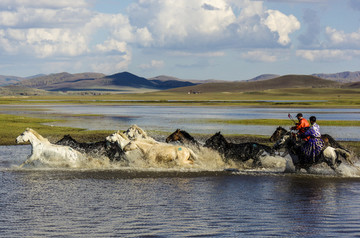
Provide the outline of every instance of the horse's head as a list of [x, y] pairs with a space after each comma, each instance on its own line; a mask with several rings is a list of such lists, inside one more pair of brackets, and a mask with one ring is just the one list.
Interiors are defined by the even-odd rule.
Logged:
[[172, 142], [175, 141], [180, 141], [182, 139], [181, 134], [181, 133], [180, 129], [177, 129], [176, 131], [169, 135], [166, 139], [166, 143]]
[[292, 138], [291, 134], [288, 133], [284, 135], [278, 140], [277, 140], [273, 147], [274, 150], [279, 150], [281, 148], [285, 147]]
[[282, 138], [282, 136], [286, 134], [287, 132], [287, 130], [280, 126], [279, 126], [271, 136], [270, 138], [270, 142], [275, 142]]
[[217, 132], [216, 134], [211, 137], [207, 140], [206, 141], [204, 147], [206, 147], [218, 150], [220, 149], [227, 148], [225, 147], [229, 144], [228, 143], [224, 137], [220, 132]]
[[136, 125], [132, 125], [125, 133], [129, 138], [133, 140], [134, 139], [141, 138], [145, 139], [148, 138], [148, 137], [145, 131]]
[[116, 132], [106, 137], [106, 140], [110, 142], [117, 142], [119, 137], [118, 133]]
[[22, 143], [30, 141], [32, 144], [34, 141], [43, 142], [48, 142], [48, 140], [42, 136], [32, 129], [31, 128], [27, 128], [23, 133], [16, 138], [16, 142], [18, 143]]
[[120, 146], [122, 148], [129, 142], [129, 138], [123, 133], [119, 131], [116, 132], [107, 137], [106, 138], [107, 141], [112, 142], [117, 142]]
[[130, 142], [126, 144], [123, 148], [124, 153], [125, 152], [129, 151], [136, 150], [138, 147], [134, 141], [130, 141]]
[[27, 129], [21, 134], [16, 138], [16, 143], [24, 143], [29, 141], [30, 139], [30, 133], [31, 133], [29, 129], [29, 128]]

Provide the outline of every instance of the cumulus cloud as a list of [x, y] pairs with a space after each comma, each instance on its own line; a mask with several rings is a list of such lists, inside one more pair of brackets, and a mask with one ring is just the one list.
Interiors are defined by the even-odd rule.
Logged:
[[[204, 47], [222, 48], [231, 47], [243, 48], [261, 46], [266, 47], [285, 46], [291, 43], [289, 35], [300, 28], [300, 22], [292, 15], [288, 16], [276, 10], [268, 10], [264, 8], [262, 2], [243, 0], [239, 1], [227, 0], [215, 0], [211, 1], [205, 0], [194, 1], [190, 0], [177, 1], [173, 0], [152, 0], [151, 2], [147, 1], [139, 1], [131, 6], [129, 10], [129, 17], [132, 24], [138, 27], [146, 27], [152, 35], [152, 46], [166, 48], [175, 48], [187, 50], [194, 49], [200, 49]], [[239, 14], [235, 15], [235, 9], [239, 9]]]
[[347, 48], [359, 48], [360, 46], [360, 28], [357, 32], [347, 33], [343, 32], [345, 31], [340, 31], [330, 27], [326, 27], [326, 33], [329, 41], [329, 45], [330, 47]]
[[[85, 61], [91, 61], [95, 63], [88, 63], [94, 70], [99, 69], [103, 72], [111, 72], [126, 67], [132, 62], [132, 47], [145, 48], [154, 48], [174, 52], [181, 52], [185, 55], [189, 53], [197, 57], [223, 56], [226, 50], [237, 48], [250, 49], [258, 47], [265, 48], [278, 48], [289, 47], [291, 43], [290, 35], [301, 27], [299, 21], [292, 15], [287, 15], [277, 10], [266, 9], [261, 1], [239, 0], [181, 0], [151, 0], [147, 1], [139, 0], [133, 2], [128, 9], [128, 15], [120, 14], [107, 14], [94, 11], [91, 7], [91, 1], [81, 0], [76, 1], [72, 0], [55, 1], [49, 0], [2, 0], [0, 4], [0, 54], [5, 55], [26, 55], [35, 59], [51, 59], [55, 61], [68, 60], [63, 65], [81, 67], [82, 63], [75, 62], [81, 58]], [[163, 66], [163, 62], [155, 60], [143, 67], [154, 68]], [[248, 58], [255, 57], [255, 52], [247, 54]], [[268, 62], [277, 58], [268, 56]], [[111, 65], [106, 68], [105, 63]]]
[[272, 32], [276, 32], [279, 36], [278, 41], [278, 43], [282, 45], [286, 45], [290, 43], [290, 41], [289, 34], [299, 29], [300, 29], [300, 23], [296, 18], [295, 16], [291, 15], [288, 16], [276, 10], [267, 10], [268, 16], [264, 21], [264, 24], [269, 27], [269, 28]]

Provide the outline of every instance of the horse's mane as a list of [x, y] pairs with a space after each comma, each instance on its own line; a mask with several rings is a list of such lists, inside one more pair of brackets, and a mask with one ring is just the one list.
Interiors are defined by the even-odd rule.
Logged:
[[139, 131], [141, 135], [142, 134], [145, 135], [147, 138], [147, 133], [141, 128], [139, 127], [135, 124], [133, 125], [128, 129], [132, 128]]
[[118, 134], [123, 138], [127, 140], [129, 140], [128, 136], [124, 133], [120, 131], [115, 132]]
[[48, 139], [47, 139], [42, 136], [37, 132], [34, 130], [30, 128], [27, 128], [26, 131], [31, 132], [35, 137], [41, 141], [47, 141], [48, 143]]
[[181, 133], [186, 139], [191, 140], [195, 140], [194, 137], [192, 137], [189, 133], [184, 130], [180, 130]]

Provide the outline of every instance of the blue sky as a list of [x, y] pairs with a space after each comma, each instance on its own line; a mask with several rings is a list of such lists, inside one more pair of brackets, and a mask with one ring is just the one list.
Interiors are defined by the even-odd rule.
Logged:
[[297, 74], [330, 73], [360, 70], [360, 0], [266, 0], [262, 1], [240, 0], [96, 0], [63, 0], [59, 1], [47, 0], [1, 0], [0, 5], [0, 75], [29, 76], [41, 73], [45, 74], [64, 72], [74, 73], [89, 72], [99, 72], [107, 75], [125, 71], [148, 78], [160, 75], [167, 75], [185, 79], [199, 79], [246, 80], [262, 74]]

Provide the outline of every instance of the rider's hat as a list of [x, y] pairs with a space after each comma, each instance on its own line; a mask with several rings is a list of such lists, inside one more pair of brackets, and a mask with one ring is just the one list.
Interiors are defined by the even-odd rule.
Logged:
[[303, 117], [303, 114], [301, 113], [299, 113], [295, 116], [298, 118], [299, 117]]

